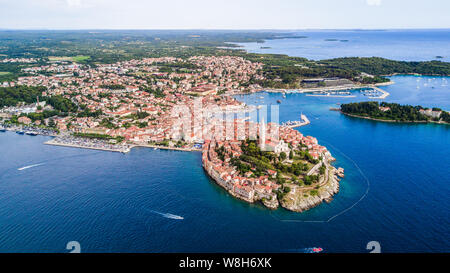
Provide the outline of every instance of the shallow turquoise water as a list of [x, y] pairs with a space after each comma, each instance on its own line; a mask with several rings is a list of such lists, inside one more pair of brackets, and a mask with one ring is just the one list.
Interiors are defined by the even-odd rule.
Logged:
[[[0, 252], [68, 252], [65, 248], [68, 241], [79, 241], [83, 252], [277, 252], [302, 251], [306, 248], [317, 246], [328, 252], [365, 252], [368, 241], [379, 241], [383, 252], [450, 252], [449, 194], [450, 190], [450, 126], [391, 124], [351, 118], [327, 110], [338, 103], [363, 99], [306, 97], [302, 94], [288, 94], [285, 100], [278, 94], [261, 93], [237, 98], [249, 103], [262, 101], [259, 97], [264, 96], [264, 104], [274, 104], [281, 98], [280, 121], [295, 119], [302, 112], [310, 118], [311, 125], [299, 128], [302, 133], [312, 135], [329, 148], [337, 160], [336, 165], [346, 168], [346, 178], [342, 180], [341, 191], [330, 204], [324, 204], [303, 214], [292, 213], [284, 210], [270, 211], [258, 204], [253, 205], [234, 199], [208, 179], [201, 167], [201, 154], [171, 151], [156, 151], [149, 149], [133, 149], [128, 155], [43, 145], [47, 137], [20, 136], [10, 132], [0, 134]], [[387, 100], [404, 103], [429, 105], [450, 108], [450, 90], [444, 86], [433, 88], [429, 85], [416, 89], [417, 77], [392, 77], [397, 84], [384, 88], [392, 94]], [[21, 171], [16, 169], [34, 164], [44, 164]], [[181, 216], [183, 220], [172, 219], [169, 214]]]

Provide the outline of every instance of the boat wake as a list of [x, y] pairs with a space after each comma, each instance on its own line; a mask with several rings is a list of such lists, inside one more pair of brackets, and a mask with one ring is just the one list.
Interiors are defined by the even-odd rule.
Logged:
[[184, 217], [168, 213], [164, 213], [156, 211], [152, 211], [154, 210], [150, 211], [154, 213], [162, 216], [169, 219], [180, 220], [184, 220]]
[[17, 169], [18, 171], [22, 171], [27, 169], [43, 165], [45, 164], [43, 163], [39, 164], [36, 164], [23, 167]]

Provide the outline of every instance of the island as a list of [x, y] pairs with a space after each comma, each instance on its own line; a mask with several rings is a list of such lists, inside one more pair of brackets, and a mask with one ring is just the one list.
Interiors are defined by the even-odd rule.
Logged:
[[395, 103], [379, 102], [372, 101], [370, 102], [365, 102], [342, 104], [340, 108], [341, 113], [349, 116], [368, 119], [385, 122], [433, 123], [442, 124], [450, 124], [450, 115], [448, 111], [445, 111], [439, 108], [425, 108], [421, 106], [400, 105]]

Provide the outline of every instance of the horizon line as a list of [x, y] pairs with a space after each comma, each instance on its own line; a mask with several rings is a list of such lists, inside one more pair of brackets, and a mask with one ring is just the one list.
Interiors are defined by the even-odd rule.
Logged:
[[139, 30], [143, 31], [147, 30], [170, 31], [298, 31], [321, 30], [348, 31], [357, 31], [355, 30], [364, 31], [371, 31], [394, 30], [450, 30], [450, 27], [434, 28], [425, 27], [421, 28], [413, 27], [415, 28], [404, 27], [406, 28], [250, 28], [246, 29], [220, 28], [0, 28], [0, 31], [82, 31], [101, 30], [99, 31], [112, 30], [135, 30], [133, 31]]

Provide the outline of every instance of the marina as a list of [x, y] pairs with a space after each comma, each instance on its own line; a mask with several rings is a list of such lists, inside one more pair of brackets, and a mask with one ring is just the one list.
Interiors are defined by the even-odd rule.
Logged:
[[288, 121], [281, 124], [284, 126], [286, 126], [291, 128], [295, 128], [303, 126], [310, 124], [310, 120], [305, 116], [307, 115], [301, 114], [301, 120], [299, 121]]
[[4, 125], [0, 125], [0, 132], [4, 132], [9, 131], [14, 132], [19, 135], [38, 136], [36, 135], [51, 136], [56, 136], [57, 132], [50, 129], [39, 128], [35, 127], [21, 126], [13, 126], [6, 124], [2, 124]]
[[68, 147], [79, 148], [99, 150], [106, 151], [115, 152], [126, 153], [130, 152], [130, 147], [127, 145], [117, 145], [108, 143], [102, 140], [80, 138], [76, 137], [67, 136], [65, 137], [59, 137], [49, 140], [43, 144], [50, 145], [63, 146]]
[[375, 86], [372, 86], [373, 90], [375, 90], [381, 93], [381, 95], [377, 96], [370, 96], [367, 98], [372, 99], [383, 99], [387, 98], [390, 94], [386, 91], [382, 89]]
[[33, 131], [26, 131], [25, 134], [28, 135], [32, 136], [36, 136], [39, 134]]
[[[358, 92], [369, 99], [385, 99], [391, 94], [377, 86], [384, 86], [393, 84], [391, 83], [382, 83], [384, 84], [368, 85], [357, 85], [355, 84], [330, 87], [304, 88], [298, 89], [265, 89], [260, 91], [265, 91], [271, 93], [282, 93], [282, 97], [286, 99], [286, 94], [305, 93], [307, 96], [314, 97], [345, 98], [354, 98], [358, 97], [352, 93]], [[280, 99], [279, 102], [277, 103], [282, 103]]]

